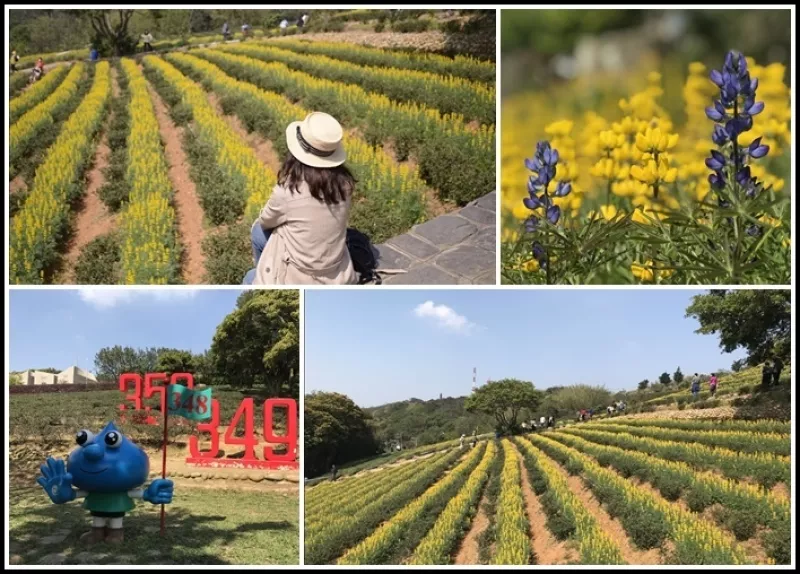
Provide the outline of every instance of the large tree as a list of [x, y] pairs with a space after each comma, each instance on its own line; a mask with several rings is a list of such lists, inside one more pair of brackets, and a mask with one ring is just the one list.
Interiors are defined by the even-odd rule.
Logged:
[[530, 412], [534, 412], [542, 401], [542, 392], [535, 389], [533, 383], [516, 379], [503, 379], [498, 381], [490, 381], [474, 390], [472, 394], [466, 399], [464, 406], [468, 412], [479, 412], [491, 415], [495, 418], [497, 430], [503, 433], [513, 433], [518, 431], [519, 425], [517, 420], [521, 410], [526, 409]]
[[681, 370], [679, 366], [673, 375], [673, 380], [677, 383], [681, 383], [684, 379], [684, 375]]
[[305, 395], [304, 408], [304, 451], [306, 476], [313, 477], [327, 472], [334, 463], [340, 465], [347, 462], [378, 454], [380, 447], [369, 424], [370, 416], [344, 394], [327, 392], [317, 392]]
[[659, 379], [659, 383], [662, 385], [668, 385], [671, 381], [670, 373], [664, 372], [660, 375]]
[[240, 296], [235, 310], [227, 316], [217, 328], [209, 353], [210, 370], [217, 382], [246, 388], [255, 386], [264, 387], [269, 395], [299, 398], [299, 296], [296, 290], [252, 290]]
[[791, 344], [791, 303], [789, 290], [712, 290], [707, 294], [693, 296], [692, 302], [686, 310], [686, 316], [695, 318], [701, 324], [696, 332], [702, 334], [719, 334], [720, 346], [724, 351], [730, 353], [739, 348], [743, 348], [748, 352], [747, 361], [749, 365], [757, 365], [773, 354], [789, 361]]
[[119, 9], [115, 10], [105, 9], [80, 10], [88, 21], [94, 33], [92, 41], [101, 55], [118, 57], [130, 54], [134, 52], [137, 40], [129, 31], [129, 24], [134, 13], [134, 9]]

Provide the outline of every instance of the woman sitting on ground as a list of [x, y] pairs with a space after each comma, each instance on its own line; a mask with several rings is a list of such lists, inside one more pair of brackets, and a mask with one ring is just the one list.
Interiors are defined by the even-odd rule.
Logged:
[[278, 183], [251, 230], [255, 269], [249, 270], [242, 284], [267, 285], [356, 284], [358, 280], [346, 243], [346, 236], [352, 196], [357, 181], [345, 165], [346, 153], [342, 145], [343, 131], [338, 121], [326, 113], [312, 112], [301, 122], [292, 122], [285, 131], [289, 153], [278, 174]]

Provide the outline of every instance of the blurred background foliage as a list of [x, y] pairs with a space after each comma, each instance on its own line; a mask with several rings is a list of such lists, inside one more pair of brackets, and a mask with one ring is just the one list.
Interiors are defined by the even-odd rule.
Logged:
[[708, 10], [516, 10], [502, 10], [501, 21], [502, 85], [504, 95], [525, 89], [544, 87], [551, 83], [570, 79], [598, 67], [623, 69], [637, 65], [639, 57], [651, 53], [658, 54], [665, 69], [685, 70], [690, 62], [699, 61], [709, 65], [717, 65], [721, 55], [733, 47], [760, 62], [777, 62], [790, 65], [791, 47], [790, 10]]

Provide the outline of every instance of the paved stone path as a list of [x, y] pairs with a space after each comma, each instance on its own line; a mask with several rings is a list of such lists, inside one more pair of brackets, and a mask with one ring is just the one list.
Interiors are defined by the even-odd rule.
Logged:
[[492, 192], [470, 203], [456, 212], [440, 216], [424, 223], [415, 226], [407, 233], [389, 239], [386, 243], [375, 246], [378, 259], [378, 269], [406, 269], [407, 273], [384, 276], [384, 284], [423, 285], [437, 284], [442, 285], [474, 284], [496, 285], [496, 193]]

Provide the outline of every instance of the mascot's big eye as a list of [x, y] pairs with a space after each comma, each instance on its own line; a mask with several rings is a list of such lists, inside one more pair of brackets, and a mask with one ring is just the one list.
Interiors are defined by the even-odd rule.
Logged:
[[105, 435], [105, 441], [106, 445], [112, 448], [116, 448], [120, 446], [122, 437], [117, 431], [112, 431]]
[[76, 443], [81, 446], [83, 446], [90, 442], [94, 437], [92, 432], [84, 429], [80, 431], [76, 434]]

